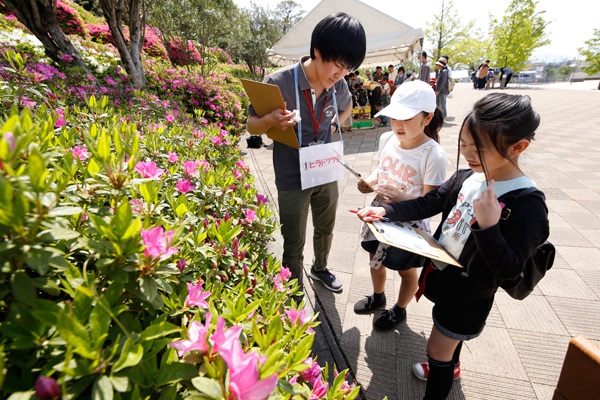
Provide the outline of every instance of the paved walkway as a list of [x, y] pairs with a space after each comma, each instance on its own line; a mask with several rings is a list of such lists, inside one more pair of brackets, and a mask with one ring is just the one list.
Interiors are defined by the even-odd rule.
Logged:
[[[533, 86], [529, 88], [509, 89], [506, 93], [530, 95], [542, 121], [533, 144], [521, 158], [520, 165], [545, 193], [550, 213], [551, 239], [558, 251], [554, 267], [529, 298], [520, 302], [512, 299], [500, 289], [483, 335], [463, 345], [461, 379], [455, 382], [449, 399], [551, 399], [570, 338], [580, 333], [600, 345], [600, 178], [600, 146], [598, 130], [600, 123], [600, 91], [577, 91]], [[412, 376], [412, 364], [426, 359], [426, 342], [431, 330], [431, 303], [425, 299], [409, 304], [407, 321], [392, 332], [383, 333], [372, 330], [373, 316], [353, 313], [353, 303], [372, 292], [367, 255], [359, 246], [360, 220], [347, 210], [368, 205], [374, 196], [361, 194], [356, 188], [356, 179], [347, 175], [339, 184], [340, 195], [333, 246], [329, 260], [330, 267], [343, 282], [344, 290], [335, 294], [327, 290], [318, 282], [314, 282], [314, 289], [338, 343], [368, 400], [391, 399], [422, 399], [426, 385]], [[457, 84], [454, 99], [448, 99], [449, 118], [441, 132], [441, 143], [449, 154], [448, 178], [456, 168], [457, 138], [462, 121], [474, 102], [491, 91], [475, 91], [467, 84]], [[353, 131], [344, 134], [345, 159], [358, 171], [367, 176], [377, 165], [377, 144], [383, 129]], [[278, 204], [272, 164], [272, 146], [252, 151], [258, 177], [267, 188], [269, 197]], [[397, 295], [400, 283], [398, 275], [388, 273], [386, 288], [389, 300]], [[305, 259], [308, 264], [312, 258], [311, 226], [309, 222]], [[438, 217], [433, 219], [432, 230], [439, 223]], [[281, 257], [281, 251], [275, 251], [277, 257]]]

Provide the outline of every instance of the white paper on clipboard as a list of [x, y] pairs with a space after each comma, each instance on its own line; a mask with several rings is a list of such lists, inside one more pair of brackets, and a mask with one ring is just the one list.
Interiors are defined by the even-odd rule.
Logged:
[[376, 228], [389, 242], [400, 243], [417, 251], [437, 258], [437, 254], [435, 251], [424, 238], [417, 233], [408, 223], [396, 222], [387, 223], [380, 221], [373, 221], [373, 224]]

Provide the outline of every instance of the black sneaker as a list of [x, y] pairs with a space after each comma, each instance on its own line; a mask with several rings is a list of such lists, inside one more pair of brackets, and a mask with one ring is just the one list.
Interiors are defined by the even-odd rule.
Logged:
[[373, 295], [365, 296], [365, 298], [357, 302], [354, 306], [354, 312], [357, 314], [364, 314], [369, 313], [378, 309], [384, 308], [386, 304], [385, 294], [384, 293], [380, 302], [376, 302]]
[[321, 271], [315, 271], [312, 267], [309, 274], [309, 276], [314, 279], [321, 281], [326, 288], [334, 292], [338, 292], [342, 290], [342, 284], [340, 280], [335, 277], [328, 269]]
[[373, 323], [373, 327], [377, 330], [382, 331], [386, 331], [393, 330], [395, 327], [406, 319], [406, 311], [404, 310], [398, 315], [390, 309], [391, 310], [384, 310], [381, 314]]

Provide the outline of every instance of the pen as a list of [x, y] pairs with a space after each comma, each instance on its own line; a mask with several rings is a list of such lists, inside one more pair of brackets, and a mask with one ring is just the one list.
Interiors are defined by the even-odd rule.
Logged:
[[[390, 221], [389, 218], [385, 217], [378, 216], [374, 214], [371, 214], [367, 216], [369, 217], [381, 220], [385, 222], [389, 222]], [[355, 210], [348, 210], [353, 213], [357, 213], [359, 211]]]

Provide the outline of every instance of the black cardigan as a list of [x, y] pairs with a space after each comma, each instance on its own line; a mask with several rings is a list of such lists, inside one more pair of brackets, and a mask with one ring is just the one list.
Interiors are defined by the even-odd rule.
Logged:
[[[505, 194], [499, 198], [511, 211], [508, 218], [486, 229], [480, 229], [477, 222], [471, 226], [471, 234], [467, 240], [458, 260], [465, 268], [457, 267], [450, 265], [441, 272], [439, 281], [444, 287], [436, 286], [455, 300], [473, 300], [493, 297], [502, 280], [511, 280], [523, 271], [526, 261], [538, 246], [548, 238], [549, 232], [548, 210], [546, 206], [544, 194], [538, 190], [527, 196], [518, 199], [512, 208], [513, 199], [524, 189], [519, 189]], [[465, 180], [474, 173], [471, 169], [458, 171], [458, 178], [455, 185], [456, 173], [445, 183], [422, 197], [408, 201], [383, 205], [391, 221], [411, 221], [431, 217], [442, 211], [442, 221], [447, 219], [449, 214], [456, 203], [459, 192]], [[439, 239], [443, 225], [443, 221], [434, 233], [434, 238]]]

